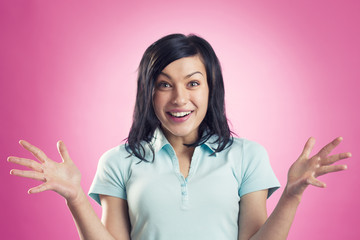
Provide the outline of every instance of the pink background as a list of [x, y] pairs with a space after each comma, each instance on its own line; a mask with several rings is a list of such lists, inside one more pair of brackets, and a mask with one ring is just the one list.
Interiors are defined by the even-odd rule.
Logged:
[[[307, 138], [313, 135], [317, 140], [316, 150], [337, 136], [344, 136], [344, 141], [336, 151], [351, 151], [354, 157], [347, 161], [349, 170], [320, 178], [329, 185], [326, 189], [309, 188], [305, 194], [288, 239], [358, 239], [360, 235], [359, 220], [359, 159], [360, 115], [359, 110], [360, 44], [360, 5], [357, 0], [349, 1], [198, 1], [194, 0], [172, 1], [159, 0], [155, 1], [32, 1], [0, 1], [0, 149], [1, 210], [0, 239], [77, 239], [77, 232], [63, 199], [52, 191], [30, 196], [26, 191], [39, 182], [10, 176], [8, 171], [16, 166], [5, 161], [9, 155], [33, 157], [18, 145], [18, 140], [25, 139], [42, 148], [49, 156], [59, 161], [55, 142], [61, 138], [68, 147], [70, 154], [83, 174], [82, 183], [85, 190], [89, 189], [100, 155], [108, 149], [119, 144], [127, 136], [131, 121], [136, 89], [136, 70], [141, 57], [147, 46], [164, 35], [175, 32], [199, 34], [212, 44], [222, 64], [226, 88], [227, 113], [233, 129], [239, 135], [259, 142], [268, 149], [272, 165], [282, 185], [285, 186], [287, 170], [300, 153]], [[280, 197], [283, 188], [269, 199], [268, 208], [270, 213]], [[91, 200], [99, 216], [102, 209]]]

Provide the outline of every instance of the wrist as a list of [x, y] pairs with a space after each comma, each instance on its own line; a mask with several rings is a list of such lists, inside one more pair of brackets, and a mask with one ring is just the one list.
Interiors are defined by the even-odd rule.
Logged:
[[82, 189], [81, 187], [77, 192], [77, 193], [74, 197], [67, 199], [66, 200], [67, 205], [70, 207], [75, 207], [83, 204], [85, 200], [86, 201], [87, 201], [87, 197], [83, 190]]
[[286, 201], [293, 202], [293, 203], [300, 204], [302, 198], [302, 194], [293, 194], [292, 191], [289, 191], [289, 188], [287, 184], [286, 186], [281, 197], [283, 199]]

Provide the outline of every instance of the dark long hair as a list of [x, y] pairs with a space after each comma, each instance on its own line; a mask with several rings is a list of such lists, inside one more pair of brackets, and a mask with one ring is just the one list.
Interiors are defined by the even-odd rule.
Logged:
[[127, 139], [126, 148], [129, 153], [134, 155], [144, 161], [148, 161], [145, 157], [145, 151], [144, 144], [148, 144], [151, 150], [154, 159], [155, 155], [154, 151], [150, 143], [155, 130], [160, 126], [160, 122], [155, 114], [152, 102], [153, 93], [157, 77], [166, 66], [172, 62], [181, 58], [199, 55], [205, 66], [209, 91], [209, 96], [208, 107], [206, 115], [199, 127], [199, 134], [200, 138], [195, 142], [186, 146], [192, 147], [200, 145], [207, 141], [211, 136], [215, 135], [217, 146], [214, 151], [219, 152], [232, 143], [232, 134], [229, 128], [225, 112], [224, 95], [224, 86], [220, 63], [212, 47], [207, 41], [200, 37], [192, 34], [187, 36], [180, 34], [171, 34], [160, 39], [147, 48], [141, 60], [138, 71], [137, 89], [136, 102], [133, 117], [133, 122]]

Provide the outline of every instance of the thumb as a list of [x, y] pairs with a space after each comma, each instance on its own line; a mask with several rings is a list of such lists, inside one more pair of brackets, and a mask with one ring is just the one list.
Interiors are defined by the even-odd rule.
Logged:
[[50, 190], [48, 183], [44, 183], [40, 185], [39, 185], [28, 190], [28, 194], [38, 193], [48, 190]]
[[61, 157], [63, 162], [67, 162], [72, 160], [71, 159], [68, 152], [66, 147], [64, 143], [61, 140], [57, 142], [57, 148], [59, 153]]

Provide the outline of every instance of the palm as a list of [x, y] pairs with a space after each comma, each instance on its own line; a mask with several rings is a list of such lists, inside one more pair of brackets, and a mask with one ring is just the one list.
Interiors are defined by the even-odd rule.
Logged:
[[59, 163], [51, 161], [44, 164], [44, 172], [45, 182], [52, 186], [54, 191], [58, 192], [61, 195], [67, 199], [74, 197], [73, 186], [79, 186], [81, 178], [80, 173], [76, 166], [72, 163], [63, 163], [65, 162]]
[[337, 138], [328, 144], [324, 147], [316, 154], [310, 158], [310, 154], [313, 147], [315, 143], [315, 139], [310, 138], [305, 145], [303, 152], [290, 168], [288, 174], [288, 180], [286, 189], [288, 194], [295, 197], [301, 198], [303, 192], [308, 185], [313, 185], [319, 187], [324, 187], [327, 185], [316, 178], [316, 177], [329, 173], [344, 170], [346, 169], [346, 165], [334, 165], [332, 164], [338, 161], [349, 157], [352, 155], [349, 153], [342, 153], [329, 156], [331, 152], [342, 140], [342, 138]]
[[27, 142], [22, 140], [20, 143], [24, 148], [32, 153], [39, 161], [36, 161], [28, 159], [15, 157], [9, 157], [8, 161], [31, 168], [31, 171], [16, 170], [18, 169], [11, 170], [11, 174], [19, 176], [43, 181], [44, 183], [29, 190], [29, 193], [36, 193], [48, 190], [52, 190], [58, 193], [66, 199], [69, 200], [73, 200], [76, 198], [79, 191], [81, 189], [80, 184], [81, 176], [80, 172], [70, 158], [70, 157], [63, 142], [59, 141], [58, 144], [58, 149], [63, 162], [60, 163], [56, 162], [47, 157], [43, 151]]

